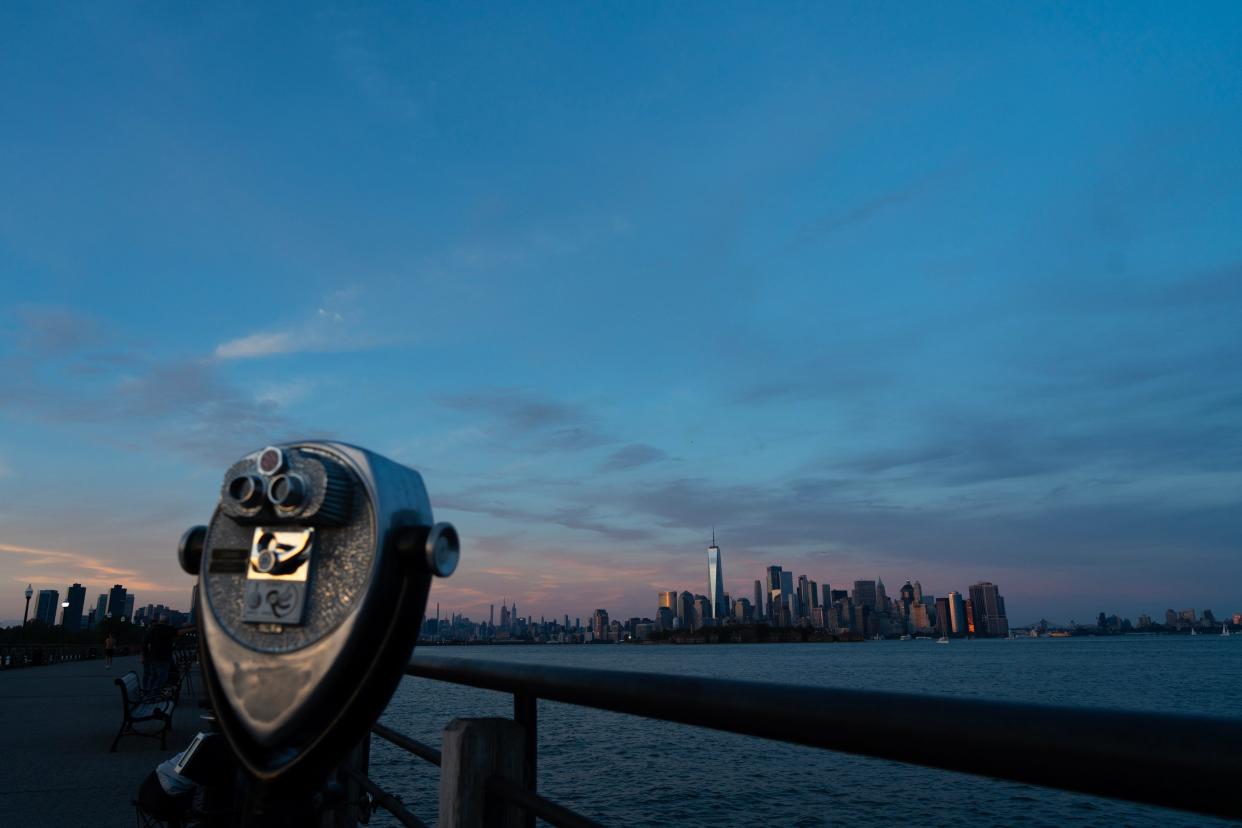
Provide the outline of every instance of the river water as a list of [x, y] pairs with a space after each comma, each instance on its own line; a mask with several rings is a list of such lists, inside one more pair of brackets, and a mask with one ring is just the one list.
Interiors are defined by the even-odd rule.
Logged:
[[[610, 826], [798, 826], [855, 824], [1086, 826], [1143, 825], [1194, 826], [1235, 824], [1172, 811], [870, 759], [541, 701], [539, 709], [539, 786], [542, 794]], [[478, 659], [768, 681], [830, 687], [940, 694], [1016, 701], [1242, 717], [1242, 636], [1201, 635], [957, 641], [943, 647], [927, 641], [812, 644], [664, 646], [566, 645], [420, 649], [420, 657]], [[437, 747], [441, 728], [455, 716], [512, 716], [512, 696], [407, 677], [380, 721]], [[424, 820], [435, 823], [438, 770], [377, 738], [373, 740], [371, 774], [383, 787], [397, 794]], [[372, 824], [397, 824], [381, 811]]]

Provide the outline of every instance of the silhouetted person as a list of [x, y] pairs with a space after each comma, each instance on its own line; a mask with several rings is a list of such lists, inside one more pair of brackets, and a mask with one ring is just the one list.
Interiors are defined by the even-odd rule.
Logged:
[[104, 645], [105, 663], [106, 669], [111, 669], [113, 657], [115, 653], [115, 639], [110, 631], [104, 641]]
[[167, 623], [168, 619], [167, 615], [161, 615], [156, 622], [149, 627], [144, 638], [142, 648], [142, 661], [144, 665], [144, 690], [151, 692], [159, 689], [167, 682], [173, 654], [173, 646], [176, 634], [175, 630]]

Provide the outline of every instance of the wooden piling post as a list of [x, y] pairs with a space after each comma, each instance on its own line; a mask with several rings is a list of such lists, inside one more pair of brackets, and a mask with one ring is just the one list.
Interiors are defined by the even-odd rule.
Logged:
[[438, 825], [442, 828], [482, 828], [496, 826], [503, 828], [519, 828], [522, 824], [522, 809], [487, 796], [485, 785], [488, 778], [494, 775], [522, 786], [524, 774], [524, 729], [513, 720], [500, 718], [453, 719], [443, 731], [441, 754], [441, 770]]

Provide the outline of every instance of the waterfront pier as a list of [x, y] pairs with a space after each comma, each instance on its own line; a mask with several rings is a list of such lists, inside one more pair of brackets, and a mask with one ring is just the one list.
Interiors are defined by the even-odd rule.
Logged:
[[[132, 670], [142, 673], [138, 656], [116, 657], [109, 671], [103, 658], [0, 671], [0, 799], [0, 824], [54, 826], [90, 825], [96, 828], [134, 825], [134, 810], [130, 802], [144, 777], [162, 760], [185, 747], [203, 723], [197, 697], [186, 689], [175, 712], [167, 749], [161, 750], [158, 740], [127, 736], [121, 739], [115, 752], [108, 751], [122, 720], [120, 694], [113, 680]], [[195, 672], [195, 689], [200, 690]]]

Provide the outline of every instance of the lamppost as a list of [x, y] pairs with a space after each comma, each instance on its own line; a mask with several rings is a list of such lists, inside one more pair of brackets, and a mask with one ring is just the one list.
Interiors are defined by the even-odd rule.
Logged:
[[30, 583], [25, 590], [25, 609], [23, 618], [22, 633], [23, 640], [28, 618], [29, 605], [33, 592], [32, 585]]

